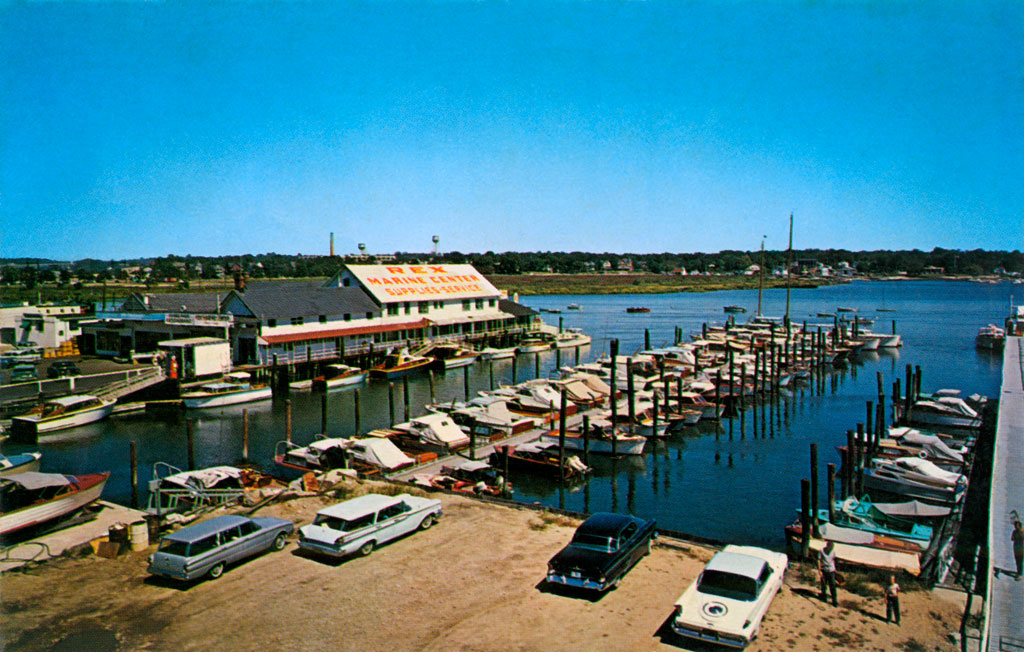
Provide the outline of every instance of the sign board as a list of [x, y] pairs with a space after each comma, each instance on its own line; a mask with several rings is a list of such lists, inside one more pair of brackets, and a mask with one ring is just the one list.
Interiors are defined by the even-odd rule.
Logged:
[[499, 297], [501, 293], [470, 264], [441, 265], [349, 265], [346, 270], [380, 303], [392, 303], [398, 301], [442, 300]]

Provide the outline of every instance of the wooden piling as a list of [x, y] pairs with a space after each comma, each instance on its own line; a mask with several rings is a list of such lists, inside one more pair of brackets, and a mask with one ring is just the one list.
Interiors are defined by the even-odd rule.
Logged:
[[243, 442], [242, 459], [248, 461], [249, 455], [249, 414], [248, 409], [243, 409], [242, 414], [242, 418]]
[[915, 384], [914, 399], [915, 401], [920, 399], [922, 388], [922, 378], [923, 380], [922, 370], [919, 365], [915, 365]]
[[436, 403], [435, 382], [434, 373], [432, 369], [428, 371], [429, 393], [431, 403]]
[[541, 375], [540, 372], [540, 353], [538, 352], [534, 354], [534, 362], [535, 372], [534, 377], [539, 379]]
[[849, 447], [840, 449], [840, 459], [841, 463], [840, 472], [840, 495], [843, 500], [850, 495], [848, 480], [850, 460], [849, 453]]
[[875, 429], [874, 424], [875, 407], [873, 401], [866, 401], [866, 418], [865, 431], [869, 436], [870, 447], [869, 448], [873, 455], [877, 450], [874, 438]]
[[130, 506], [134, 509], [138, 509], [139, 502], [138, 489], [137, 447], [136, 441], [132, 440], [129, 443], [131, 490], [131, 497]]
[[404, 414], [404, 421], [408, 422], [411, 418], [411, 400], [409, 388], [409, 376], [402, 376], [402, 386]]
[[856, 489], [853, 482], [855, 475], [854, 468], [857, 463], [857, 452], [855, 438], [855, 431], [851, 430], [847, 430], [847, 458], [844, 467], [844, 473], [846, 477], [846, 494], [842, 497], [845, 498], [856, 493]]
[[388, 394], [389, 416], [389, 426], [392, 427], [395, 425], [395, 398], [394, 393], [395, 387], [394, 382], [388, 382]]
[[503, 477], [504, 479], [503, 494], [507, 496], [509, 492], [509, 449], [510, 447], [507, 443], [503, 448]]
[[328, 392], [321, 393], [321, 432], [326, 436], [328, 432]]
[[653, 429], [652, 434], [653, 438], [658, 436], [659, 418], [659, 399], [657, 393], [653, 393], [653, 421], [652, 427]]
[[904, 389], [904, 399], [903, 422], [904, 424], [909, 423], [910, 415], [910, 410], [912, 405], [914, 389], [914, 379], [913, 368], [911, 364], [907, 364], [905, 368], [906, 382]]
[[476, 452], [476, 432], [475, 428], [470, 428], [469, 436], [470, 440], [469, 455], [469, 460], [476, 460], [475, 450]]
[[559, 437], [559, 466], [563, 469], [565, 462], [565, 443], [566, 431], [567, 409], [567, 395], [565, 389], [560, 390]]
[[644, 347], [645, 351], [650, 350], [651, 346], [650, 333], [648, 328], [644, 328]]
[[827, 463], [827, 486], [826, 488], [827, 494], [829, 522], [834, 524], [835, 520], [835, 510], [834, 506], [835, 502], [835, 485], [836, 467], [834, 463]]
[[583, 461], [585, 465], [589, 466], [589, 458], [590, 440], [589, 436], [590, 432], [590, 424], [588, 415], [584, 415], [582, 427], [583, 429]]
[[629, 424], [629, 432], [632, 434], [634, 430], [635, 414], [635, 392], [634, 377], [632, 365], [632, 358], [627, 358], [626, 362], [627, 384], [627, 405]]
[[189, 417], [186, 421], [187, 453], [188, 470], [195, 470], [194, 439], [194, 419]]
[[359, 435], [361, 431], [361, 412], [360, 389], [356, 388], [354, 391], [353, 401], [354, 399], [354, 434]]
[[468, 402], [470, 398], [469, 366], [463, 367], [463, 376], [464, 398], [465, 401]]
[[811, 516], [812, 532], [815, 537], [820, 537], [819, 521], [818, 517], [819, 495], [818, 452], [817, 443], [810, 443], [810, 450], [811, 494], [811, 505], [812, 511]]
[[493, 359], [488, 361], [489, 384], [489, 388], [492, 392], [495, 387], [494, 380]]
[[517, 356], [513, 354], [512, 361], [512, 375], [511, 384], [513, 385], [517, 384]]
[[802, 539], [801, 554], [802, 558], [808, 558], [810, 550], [810, 542], [812, 534], [810, 519], [810, 483], [809, 479], [805, 478], [801, 480], [801, 510], [800, 517], [802, 532]]

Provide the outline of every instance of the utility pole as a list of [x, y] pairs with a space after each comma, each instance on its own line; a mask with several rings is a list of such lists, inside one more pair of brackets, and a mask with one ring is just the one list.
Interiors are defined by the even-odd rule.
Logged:
[[762, 236], [762, 240], [760, 250], [759, 282], [758, 302], [757, 311], [757, 316], [762, 316], [762, 296], [763, 290], [764, 268], [764, 240], [766, 236]]
[[791, 212], [789, 224], [789, 237], [786, 274], [786, 308], [785, 315], [787, 319], [787, 323], [790, 313], [790, 304], [791, 282], [790, 276], [792, 268], [792, 244], [793, 222], [793, 215]]

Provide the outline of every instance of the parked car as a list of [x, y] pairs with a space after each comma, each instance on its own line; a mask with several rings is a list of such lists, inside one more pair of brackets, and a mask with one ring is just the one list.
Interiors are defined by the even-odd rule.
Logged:
[[393, 496], [368, 494], [319, 510], [312, 524], [302, 526], [299, 530], [299, 549], [310, 552], [335, 557], [342, 557], [358, 552], [361, 556], [369, 555], [376, 546], [419, 529], [429, 529], [442, 514], [441, 501], [404, 494]]
[[785, 554], [750, 546], [729, 545], [713, 557], [697, 580], [691, 584], [675, 603], [676, 611], [671, 623], [672, 631], [681, 636], [742, 649], [757, 636], [763, 619], [774, 597], [781, 589], [788, 562]]
[[60, 360], [51, 364], [47, 370], [47, 378], [57, 378], [82, 375], [78, 365], [72, 361]]
[[236, 515], [224, 515], [182, 529], [164, 536], [157, 551], [149, 559], [148, 572], [181, 580], [191, 580], [207, 575], [214, 579], [219, 578], [227, 565], [261, 553], [268, 549], [281, 550], [286, 546], [286, 538], [295, 530], [292, 521], [268, 517], [252, 518]]
[[602, 592], [618, 584], [626, 573], [644, 556], [650, 552], [651, 541], [656, 538], [656, 521], [609, 513], [596, 513], [578, 527], [570, 543], [548, 562], [547, 582]]
[[38, 374], [35, 366], [32, 364], [19, 363], [12, 368], [10, 382], [13, 383], [28, 382], [38, 380]]

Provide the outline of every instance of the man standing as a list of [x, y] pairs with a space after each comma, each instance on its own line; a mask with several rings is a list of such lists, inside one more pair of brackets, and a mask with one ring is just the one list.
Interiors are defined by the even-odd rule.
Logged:
[[819, 554], [818, 559], [818, 564], [820, 575], [820, 580], [821, 590], [820, 597], [824, 602], [826, 599], [826, 588], [831, 592], [831, 601], [833, 606], [838, 606], [837, 601], [836, 570], [835, 562], [834, 543], [829, 540]]
[[900, 625], [901, 616], [900, 612], [899, 597], [900, 588], [897, 582], [895, 575], [890, 575], [889, 580], [889, 584], [886, 588], [885, 594], [886, 602], [886, 622], [888, 623], [895, 619], [895, 624]]
[[1016, 565], [1016, 579], [1020, 580], [1022, 576], [1022, 563], [1024, 563], [1024, 528], [1020, 520], [1014, 521], [1014, 528], [1011, 534], [1013, 548], [1013, 552]]

